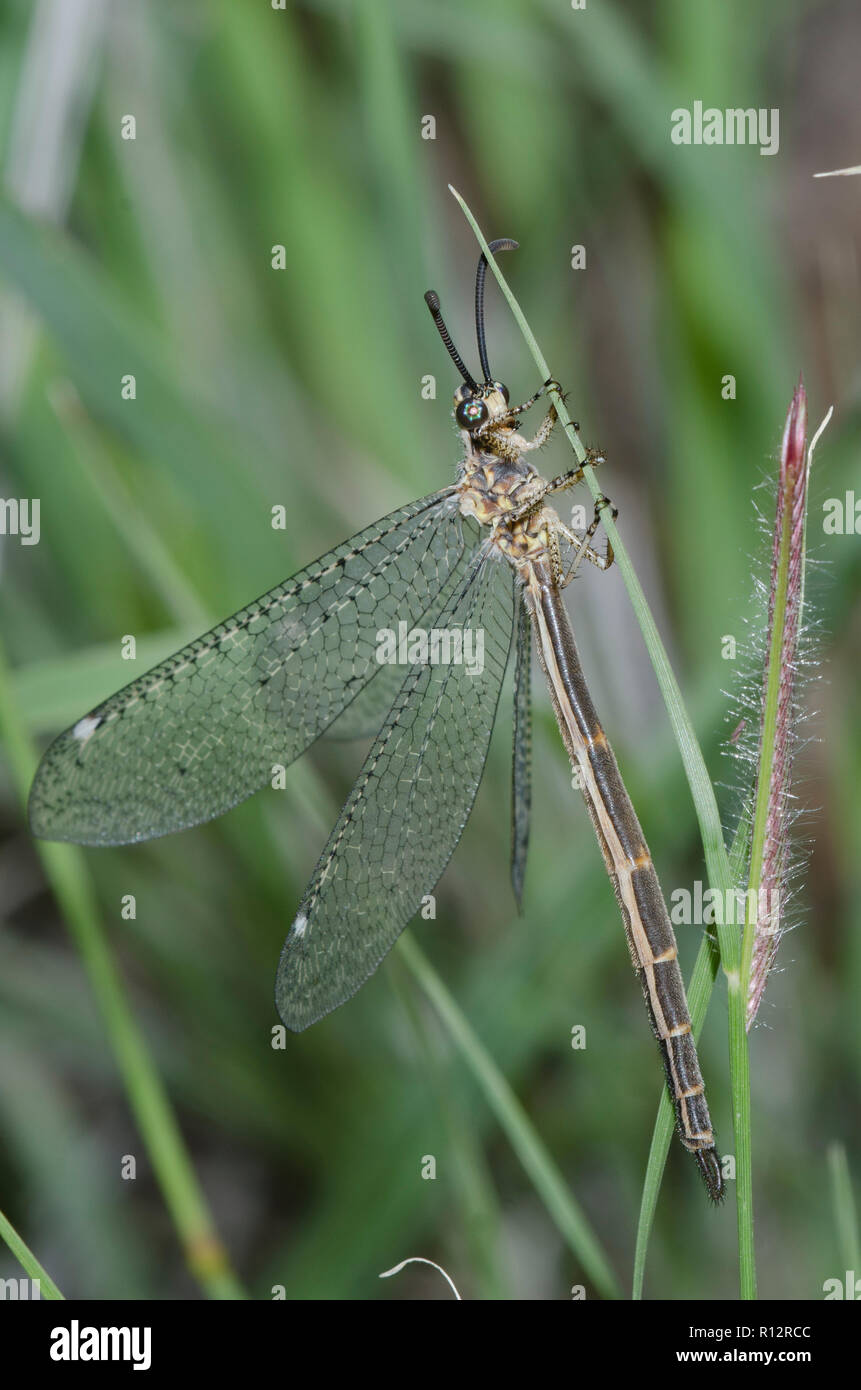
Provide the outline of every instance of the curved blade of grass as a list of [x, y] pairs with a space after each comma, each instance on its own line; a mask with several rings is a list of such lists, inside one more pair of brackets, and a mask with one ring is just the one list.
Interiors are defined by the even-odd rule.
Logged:
[[[98, 912], [81, 852], [71, 846], [44, 842], [37, 845], [46, 875], [58, 901], [97, 1000], [130, 1103], [193, 1276], [213, 1299], [242, 1299], [245, 1295], [233, 1272], [182, 1139], [178, 1124], [128, 1003], [99, 924]], [[22, 799], [26, 797], [37, 759], [11, 694], [8, 669], [0, 649], [0, 729], [12, 773]]]
[[622, 1297], [618, 1281], [586, 1217], [570, 1193], [562, 1176], [544, 1147], [508, 1083], [426, 958], [409, 934], [403, 934], [395, 948], [426, 996], [430, 1000], [474, 1075], [489, 1105], [553, 1220], [590, 1279], [602, 1296], [609, 1299]]
[[395, 963], [399, 968], [390, 973], [390, 981], [413, 1031], [421, 1065], [436, 1099], [448, 1144], [452, 1168], [452, 1186], [460, 1206], [460, 1218], [465, 1246], [477, 1277], [480, 1297], [484, 1299], [506, 1299], [509, 1295], [504, 1279], [504, 1266], [500, 1254], [500, 1210], [492, 1178], [480, 1143], [466, 1119], [462, 1106], [454, 1104], [447, 1088], [444, 1070], [415, 990], [410, 988], [403, 960], [397, 959]]
[[414, 1256], [404, 1259], [392, 1268], [381, 1273], [378, 1278], [389, 1278], [399, 1273], [407, 1266], [414, 1263], [419, 1263], [430, 1266], [443, 1276], [453, 1293], [456, 1301], [462, 1301], [461, 1296], [455, 1284], [444, 1268], [435, 1262], [420, 1256]]
[[[649, 654], [680, 751], [700, 827], [710, 886], [722, 893], [725, 902], [733, 882], [715, 795], [696, 736], [667, 656], [632, 565], [609, 511], [603, 512], [602, 523], [610, 541]], [[741, 943], [734, 925], [717, 926], [721, 964], [729, 984], [730, 1077], [732, 1093], [738, 1206], [740, 1281], [742, 1297], [755, 1297], [750, 1129], [750, 1086], [747, 1036], [744, 1025], [744, 997], [739, 998]], [[486, 257], [544, 381], [552, 377], [548, 364], [474, 217], [459, 193], [449, 184]], [[550, 390], [559, 418], [580, 465], [585, 462], [585, 451], [562, 400], [555, 390]], [[592, 469], [586, 465], [583, 476], [595, 501], [602, 495]], [[653, 1186], [661, 1175], [652, 1170], [650, 1181]], [[645, 1206], [650, 1207], [657, 1194], [650, 1194]]]
[[48, 1301], [65, 1300], [65, 1296], [47, 1273], [36, 1257], [17, 1232], [3, 1212], [0, 1210], [0, 1236], [15, 1257], [32, 1280], [38, 1280], [42, 1297]]

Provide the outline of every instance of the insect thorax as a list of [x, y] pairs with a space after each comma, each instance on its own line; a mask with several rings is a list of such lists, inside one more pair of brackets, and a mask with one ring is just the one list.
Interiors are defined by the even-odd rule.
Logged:
[[487, 450], [478, 450], [473, 446], [467, 454], [459, 487], [461, 513], [474, 517], [491, 530], [494, 543], [509, 562], [517, 568], [542, 558], [553, 548], [553, 511], [539, 504], [547, 486], [534, 467], [521, 458], [514, 461], [496, 455]]
[[459, 483], [461, 513], [474, 516], [482, 525], [492, 526], [507, 515], [520, 513], [541, 496], [545, 485], [534, 467], [521, 458], [514, 459], [502, 457], [488, 449], [480, 449], [471, 444], [465, 458]]

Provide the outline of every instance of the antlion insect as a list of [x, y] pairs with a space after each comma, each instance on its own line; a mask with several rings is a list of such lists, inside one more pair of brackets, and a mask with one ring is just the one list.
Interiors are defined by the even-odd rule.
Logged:
[[[347, 1000], [374, 971], [444, 871], [468, 819], [482, 774], [510, 649], [516, 646], [512, 880], [519, 901], [522, 892], [529, 822], [530, 638], [533, 634], [564, 743], [580, 779], [663, 1060], [682, 1145], [694, 1155], [712, 1198], [721, 1198], [723, 1186], [671, 924], [643, 833], [586, 686], [561, 592], [584, 558], [606, 570], [613, 558], [609, 543], [602, 555], [591, 546], [605, 497], [581, 537], [563, 525], [547, 498], [583, 479], [582, 467], [544, 481], [529, 459], [550, 437], [557, 416], [553, 405], [531, 441], [519, 434], [519, 417], [557, 383], [550, 379], [524, 403], [511, 407], [507, 388], [493, 378], [488, 360], [482, 307], [487, 260], [481, 255], [474, 298], [481, 382], [473, 378], [451, 340], [434, 291], [424, 297], [462, 381], [453, 400], [464, 453], [455, 484], [390, 513], [110, 697], [55, 740], [41, 760], [29, 799], [30, 828], [40, 837], [103, 847], [147, 840], [217, 818], [270, 781], [273, 765], [288, 765], [326, 730], [372, 726], [379, 731], [304, 895], [282, 950], [276, 981], [276, 1006], [287, 1027], [299, 1032]], [[383, 666], [377, 659], [377, 631], [404, 623], [442, 630], [479, 629], [485, 638], [481, 673], [457, 662]], [[504, 238], [491, 244], [491, 252], [517, 247]]]

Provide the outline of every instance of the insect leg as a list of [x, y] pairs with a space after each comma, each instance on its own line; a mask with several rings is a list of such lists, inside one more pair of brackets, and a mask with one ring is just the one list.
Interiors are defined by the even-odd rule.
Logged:
[[564, 587], [571, 582], [578, 567], [584, 557], [602, 570], [607, 570], [613, 563], [614, 553], [608, 537], [603, 556], [589, 544], [600, 522], [601, 514], [605, 507], [611, 506], [613, 519], [618, 515], [618, 509], [612, 505], [608, 497], [601, 497], [595, 504], [593, 519], [582, 536], [578, 536], [559, 520], [558, 529], [576, 549], [576, 555], [570, 568], [560, 581], [560, 586]]
[[607, 460], [601, 451], [597, 449], [587, 449], [587, 457], [583, 465], [569, 470], [549, 481], [545, 495], [549, 495], [557, 491], [563, 490], [578, 484], [584, 479], [584, 468], [588, 466], [595, 468]]

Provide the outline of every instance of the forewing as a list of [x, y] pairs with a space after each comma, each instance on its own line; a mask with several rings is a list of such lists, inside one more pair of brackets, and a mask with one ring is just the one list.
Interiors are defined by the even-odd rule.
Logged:
[[[350, 740], [376, 737], [404, 681], [405, 665], [395, 662], [379, 664], [376, 672], [326, 730], [326, 737], [335, 740]], [[472, 518], [461, 518], [461, 524], [468, 540], [460, 560], [451, 568], [445, 588], [434, 595], [424, 614], [412, 614], [411, 622], [415, 627], [430, 630], [439, 625], [437, 621], [440, 611], [459, 582], [470, 560], [480, 529]]]
[[513, 732], [511, 881], [517, 905], [521, 909], [528, 846], [531, 802], [531, 700], [530, 687], [532, 642], [531, 622], [527, 609], [523, 589], [518, 594], [516, 658], [514, 685], [514, 727]]
[[[405, 666], [396, 662], [378, 664], [377, 670], [347, 706], [327, 728], [325, 734], [329, 740], [342, 740], [369, 739], [377, 735], [404, 682]], [[460, 523], [466, 542], [460, 557], [450, 569], [444, 588], [434, 594], [423, 614], [411, 613], [409, 623], [404, 622], [397, 635], [408, 639], [411, 627], [429, 631], [439, 626], [438, 618], [441, 610], [458, 587], [473, 557], [480, 533], [480, 526], [472, 517], [460, 517]]]
[[457, 570], [467, 544], [455, 494], [449, 489], [396, 511], [345, 542], [115, 694], [55, 740], [42, 759], [30, 794], [29, 813], [32, 831], [40, 837], [97, 845], [129, 843], [171, 833], [222, 814], [272, 779], [274, 765], [289, 765], [341, 712], [377, 672], [377, 631], [423, 614]]
[[511, 642], [514, 603], [512, 570], [485, 547], [480, 550], [461, 587], [438, 617], [439, 628], [483, 633], [483, 670], [471, 676], [465, 663], [411, 666], [319, 862], [282, 951], [276, 986], [276, 1002], [281, 1019], [295, 1032], [303, 1029], [350, 997], [376, 968], [441, 875], [459, 839], [470, 812], [482, 774]]

